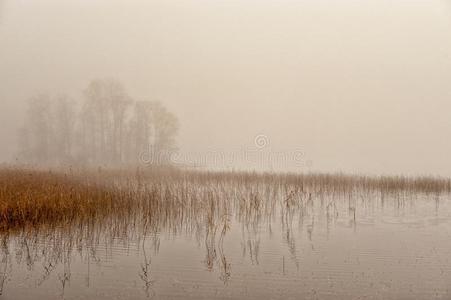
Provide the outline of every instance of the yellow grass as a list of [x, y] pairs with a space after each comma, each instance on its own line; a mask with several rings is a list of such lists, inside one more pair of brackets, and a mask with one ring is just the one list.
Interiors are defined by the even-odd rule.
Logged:
[[45, 224], [65, 224], [98, 220], [104, 218], [116, 218], [117, 222], [135, 223], [139, 221], [147, 226], [162, 226], [179, 229], [191, 226], [198, 226], [199, 222], [213, 223], [224, 219], [232, 210], [240, 218], [258, 218], [264, 213], [270, 213], [271, 209], [277, 204], [302, 206], [307, 201], [314, 201], [326, 195], [332, 197], [353, 197], [357, 190], [360, 198], [367, 195], [384, 197], [389, 194], [398, 193], [410, 194], [427, 193], [449, 193], [451, 189], [450, 180], [441, 178], [369, 177], [338, 174], [333, 175], [321, 174], [269, 174], [221, 172], [205, 172], [181, 170], [169, 168], [138, 170], [101, 170], [51, 171], [4, 168], [0, 170], [0, 230]]
[[50, 222], [68, 222], [76, 218], [92, 218], [108, 214], [115, 210], [122, 208], [127, 202], [124, 193], [120, 190], [98, 184], [93, 180], [84, 180], [79, 177], [72, 177], [62, 174], [43, 171], [30, 171], [10, 169], [2, 169], [0, 173], [0, 225], [1, 229], [26, 225], [35, 225]]

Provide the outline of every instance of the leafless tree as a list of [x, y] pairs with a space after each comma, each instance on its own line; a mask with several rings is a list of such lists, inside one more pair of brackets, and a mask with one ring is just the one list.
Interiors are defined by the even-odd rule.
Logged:
[[87, 151], [93, 160], [105, 163], [120, 163], [122, 160], [123, 140], [124, 126], [127, 108], [132, 103], [130, 99], [121, 83], [112, 79], [106, 79], [102, 80], [95, 80], [90, 83], [85, 91], [85, 95], [86, 99], [83, 106], [83, 113], [84, 139], [87, 144]]
[[52, 120], [51, 109], [51, 101], [48, 95], [41, 94], [32, 98], [28, 102], [28, 106], [26, 114], [26, 119], [24, 125], [20, 131], [19, 143], [22, 148], [20, 152], [24, 155], [23, 159], [27, 161], [36, 163], [41, 162], [46, 163], [49, 161], [51, 153]]
[[92, 80], [84, 91], [84, 97], [79, 110], [75, 102], [66, 95], [62, 95], [52, 98], [46, 95], [38, 95], [29, 101], [25, 124], [19, 132], [18, 139], [21, 157], [28, 161], [46, 163], [75, 163], [75, 158], [80, 163], [112, 165], [127, 164], [138, 164], [141, 153], [147, 151], [154, 158], [153, 163], [167, 163], [169, 154], [176, 149], [175, 140], [179, 125], [176, 116], [170, 112], [159, 102], [139, 101], [134, 103], [134, 109], [129, 110], [133, 103], [121, 82], [111, 79]]
[[166, 162], [170, 158], [167, 156], [176, 150], [176, 143], [175, 138], [177, 134], [179, 127], [178, 119], [174, 114], [169, 111], [159, 102], [154, 102], [152, 106], [153, 126], [155, 136], [154, 139], [154, 147], [156, 152], [160, 159], [164, 160], [161, 162]]
[[59, 95], [55, 100], [54, 104], [55, 114], [54, 123], [55, 147], [55, 155], [59, 160], [61, 162], [71, 162], [73, 155], [73, 144], [75, 132], [76, 120], [76, 114], [75, 105], [74, 101], [70, 99], [64, 95]]

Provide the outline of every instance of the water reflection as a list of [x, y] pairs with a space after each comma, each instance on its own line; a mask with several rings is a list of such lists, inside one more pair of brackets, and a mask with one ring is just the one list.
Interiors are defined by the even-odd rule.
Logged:
[[[254, 276], [264, 285], [268, 278], [274, 278], [279, 271], [281, 276], [302, 276], [309, 267], [321, 269], [321, 265], [329, 260], [334, 262], [332, 249], [325, 250], [328, 241], [342, 234], [342, 228], [358, 234], [360, 228], [388, 223], [400, 225], [435, 220], [448, 217], [451, 211], [446, 195], [436, 194], [432, 195], [372, 190], [357, 190], [338, 192], [323, 191], [296, 185], [270, 185], [257, 182], [192, 182], [186, 179], [180, 182], [169, 181], [165, 186], [160, 182], [132, 186], [138, 205], [132, 209], [99, 219], [85, 220], [73, 220], [69, 223], [29, 227], [2, 233], [1, 240], [0, 290], [3, 295], [15, 294], [21, 284], [20, 280], [27, 281], [31, 289], [37, 288], [50, 281], [52, 286], [59, 286], [57, 298], [73, 297], [74, 293], [67, 295], [67, 290], [73, 280], [78, 281], [74, 285], [97, 289], [92, 279], [92, 269], [103, 270], [115, 256], [124, 258], [119, 263], [133, 269], [145, 297], [150, 298], [159, 297], [160, 286], [168, 283], [158, 279], [164, 269], [155, 269], [153, 263], [163, 254], [170, 264], [176, 264], [181, 259], [160, 251], [160, 245], [172, 241], [177, 241], [188, 253], [183, 259], [200, 264], [205, 272], [209, 273], [227, 289], [236, 276], [242, 279], [244, 273]], [[203, 252], [203, 259], [197, 261], [189, 251], [190, 247]], [[263, 270], [266, 258], [272, 264], [262, 273], [253, 270]], [[330, 281], [335, 284], [331, 278], [319, 279], [319, 287]], [[343, 275], [336, 282], [356, 280]], [[291, 287], [294, 291], [309, 290], [299, 286]], [[200, 288], [198, 284], [192, 284], [190, 292]], [[277, 240], [281, 241], [287, 252], [280, 248]], [[186, 284], [182, 281], [175, 281], [174, 286]], [[449, 270], [449, 266], [442, 266], [442, 273]], [[349, 250], [344, 242], [342, 251]], [[350, 267], [344, 264], [342, 272]], [[164, 293], [171, 293], [170, 289], [164, 289]], [[76, 267], [76, 277], [71, 271]], [[104, 289], [111, 284], [97, 287]], [[247, 261], [250, 265], [243, 271]], [[198, 280], [183, 277], [183, 280]], [[215, 285], [216, 293], [221, 288]], [[446, 291], [439, 290], [440, 296]], [[326, 290], [335, 290], [329, 286]], [[84, 274], [81, 281], [79, 274]]]
[[[151, 269], [151, 262], [152, 258], [150, 253], [149, 255], [146, 250], [145, 243], [143, 240], [142, 244], [143, 262], [141, 265], [141, 271], [139, 272], [139, 276], [144, 283], [145, 287], [144, 288], [146, 295], [149, 298], [153, 298], [151, 297], [155, 296], [155, 291], [153, 289], [153, 285], [155, 281], [152, 276]], [[160, 241], [158, 236], [154, 236], [152, 240], [152, 244], [155, 255], [156, 253], [157, 255], [158, 251]]]

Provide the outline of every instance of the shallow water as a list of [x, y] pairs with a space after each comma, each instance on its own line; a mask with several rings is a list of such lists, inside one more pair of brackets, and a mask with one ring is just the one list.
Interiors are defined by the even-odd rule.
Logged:
[[17, 232], [3, 237], [1, 272], [2, 299], [222, 299], [231, 298], [268, 299], [451, 299], [451, 202], [448, 195], [429, 195], [400, 193], [382, 196], [377, 193], [313, 196], [307, 193], [292, 198], [269, 192], [264, 200], [251, 200], [228, 199], [222, 191], [225, 201], [213, 207], [214, 199], [210, 199], [206, 207], [193, 216], [177, 207], [178, 214], [168, 210], [157, 226], [146, 227], [136, 218], [119, 223], [104, 220], [61, 227], [48, 227], [37, 230]]

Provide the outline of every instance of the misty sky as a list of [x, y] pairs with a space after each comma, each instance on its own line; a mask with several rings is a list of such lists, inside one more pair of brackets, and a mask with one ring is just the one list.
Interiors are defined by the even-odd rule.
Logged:
[[341, 171], [376, 174], [380, 173], [433, 174], [451, 176], [451, 5], [449, 1], [425, 0], [421, 1], [395, 0], [311, 0], [297, 1], [275, 0], [208, 1], [54, 0], [0, 0], [0, 156], [2, 161], [14, 159], [16, 132], [22, 120], [25, 100], [39, 92], [59, 93], [66, 92], [78, 101], [82, 99], [82, 91], [91, 79], [113, 77], [123, 82], [131, 96], [138, 100], [160, 100], [180, 118], [181, 128], [178, 141], [181, 153], [198, 153], [219, 151], [233, 153], [244, 147], [252, 149], [256, 135], [265, 135], [269, 142], [264, 151], [303, 152], [307, 167], [287, 166], [287, 170]]

